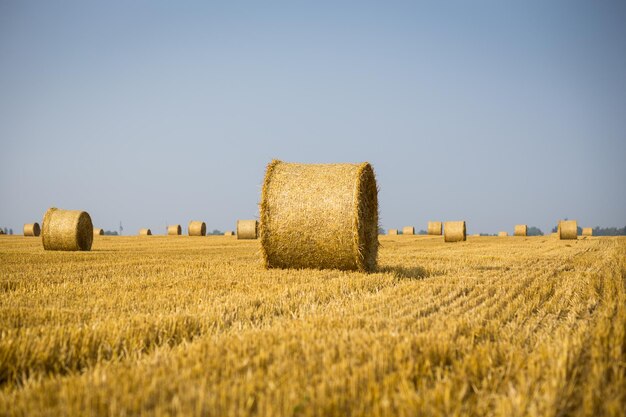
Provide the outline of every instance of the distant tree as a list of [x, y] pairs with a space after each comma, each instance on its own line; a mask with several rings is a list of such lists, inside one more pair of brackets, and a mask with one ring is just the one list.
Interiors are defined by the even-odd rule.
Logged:
[[532, 226], [533, 227], [528, 227], [527, 232], [527, 236], [543, 236], [544, 234], [539, 228]]
[[3, 229], [4, 233], [4, 234], [8, 234], [8, 229], [6, 227]]
[[111, 236], [118, 236], [118, 232], [117, 231], [113, 231], [108, 230], [104, 231], [104, 235]]
[[11, 227], [9, 230], [9, 235], [13, 235], [13, 230]]
[[611, 227], [601, 228], [603, 227], [596, 226], [593, 230], [593, 235], [596, 236], [621, 236], [626, 235], [626, 226], [622, 227], [624, 228]]
[[427, 231], [423, 230], [418, 230], [420, 231], [416, 234], [421, 235], [427, 235]]
[[221, 235], [224, 233], [217, 229], [215, 229], [211, 232], [207, 233], [207, 235]]
[[378, 234], [381, 235], [385, 235], [385, 229], [381, 227], [379, 227], [378, 230]]

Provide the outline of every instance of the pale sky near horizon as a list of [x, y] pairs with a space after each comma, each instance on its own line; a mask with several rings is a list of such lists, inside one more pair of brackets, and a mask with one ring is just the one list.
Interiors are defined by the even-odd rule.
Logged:
[[134, 1], [90, 2], [0, 1], [0, 225], [21, 233], [23, 223], [40, 221], [48, 206], [89, 211], [95, 226], [116, 231], [121, 220], [125, 234], [135, 234], [143, 226], [164, 234], [165, 225], [204, 219], [208, 229], [234, 229], [236, 219], [258, 217], [258, 204], [265, 167], [273, 158], [295, 162], [372, 162], [378, 179], [381, 225], [386, 229], [411, 225], [424, 230], [428, 220], [467, 220], [469, 233], [511, 231], [516, 223], [525, 223], [547, 232], [561, 218], [577, 219], [580, 226], [626, 226], [626, 2], [539, 1], [521, 2], [484, 1], [375, 2], [196, 2]]

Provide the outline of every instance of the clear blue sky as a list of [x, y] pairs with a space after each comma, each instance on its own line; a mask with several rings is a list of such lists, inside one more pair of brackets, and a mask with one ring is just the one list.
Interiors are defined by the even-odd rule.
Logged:
[[582, 226], [625, 226], [626, 218], [626, 2], [528, 1], [514, 3], [498, 1], [366, 2], [143, 2], [0, 1], [0, 225], [20, 233], [23, 222], [40, 221], [48, 206], [89, 211], [96, 227], [116, 230], [121, 219], [127, 234], [136, 234], [141, 226], [163, 234], [166, 222], [186, 225], [190, 219], [205, 220], [209, 229], [233, 229], [237, 218], [255, 218], [265, 166], [273, 158], [297, 162], [372, 162], [378, 176], [381, 222], [384, 228], [412, 225], [424, 230], [427, 220], [467, 220], [469, 233], [511, 231], [516, 223], [535, 225], [546, 231], [561, 217], [577, 219]]

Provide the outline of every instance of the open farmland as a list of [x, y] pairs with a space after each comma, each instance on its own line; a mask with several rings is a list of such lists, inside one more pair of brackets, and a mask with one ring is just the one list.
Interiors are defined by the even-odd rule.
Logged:
[[291, 416], [400, 415], [543, 416], [622, 415], [626, 402], [626, 238], [587, 238], [564, 242], [550, 236], [525, 238], [469, 237], [466, 242], [445, 244], [442, 237], [380, 236], [379, 271], [371, 274], [330, 270], [263, 270], [257, 241], [239, 241], [231, 237], [95, 237], [92, 252], [44, 252], [40, 239], [2, 236], [0, 242], [0, 415], [128, 415]]

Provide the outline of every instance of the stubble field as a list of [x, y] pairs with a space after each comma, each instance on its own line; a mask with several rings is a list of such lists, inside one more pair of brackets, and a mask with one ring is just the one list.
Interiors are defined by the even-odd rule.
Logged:
[[1, 236], [0, 241], [0, 415], [32, 416], [53, 415], [344, 416], [431, 416], [435, 415], [504, 416], [622, 415], [626, 405], [626, 238], [588, 238], [562, 242], [551, 236], [522, 238], [468, 237], [468, 242], [445, 244], [441, 237], [380, 236], [379, 272], [370, 274], [329, 270], [263, 270], [257, 241], [239, 241], [230, 237], [95, 237], [92, 252], [44, 252], [39, 238]]

